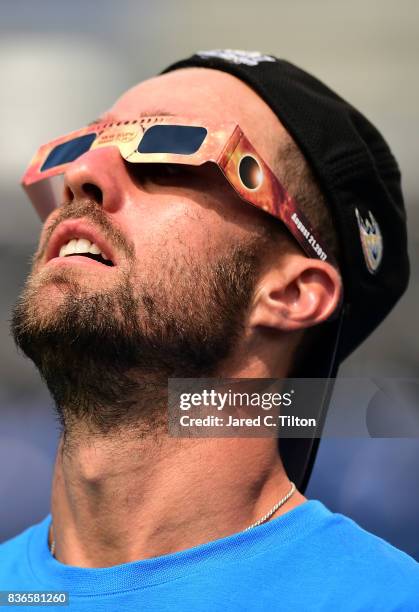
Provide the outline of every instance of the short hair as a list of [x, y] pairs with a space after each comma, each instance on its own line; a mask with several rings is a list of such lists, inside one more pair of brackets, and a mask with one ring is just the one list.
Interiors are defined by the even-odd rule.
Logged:
[[[276, 154], [272, 169], [290, 195], [295, 198], [300, 208], [308, 220], [317, 231], [320, 237], [325, 243], [338, 263], [340, 259], [340, 252], [336, 228], [326, 198], [309, 164], [296, 143], [289, 134], [285, 133]], [[310, 375], [306, 368], [306, 357], [312, 353], [314, 346], [323, 338], [323, 329], [321, 325], [305, 329], [302, 337], [295, 349], [288, 377], [297, 377]], [[264, 234], [270, 244], [280, 245], [280, 252], [287, 252], [287, 245], [297, 244], [290, 232], [279, 220], [268, 214], [263, 222]]]
[[[315, 176], [305, 157], [291, 136], [285, 132], [274, 160], [272, 169], [288, 192], [295, 198], [300, 208], [308, 220], [317, 231], [320, 237], [328, 247], [335, 259], [339, 262], [339, 245], [334, 222], [325, 197]], [[289, 236], [290, 240], [294, 240], [287, 229], [272, 216], [266, 224], [267, 233], [272, 240], [277, 241], [279, 236], [283, 240], [284, 236]]]

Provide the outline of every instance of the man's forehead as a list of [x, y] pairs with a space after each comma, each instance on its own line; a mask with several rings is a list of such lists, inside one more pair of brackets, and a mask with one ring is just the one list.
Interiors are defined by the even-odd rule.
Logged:
[[285, 130], [270, 107], [247, 85], [236, 77], [218, 70], [202, 68], [187, 68], [178, 70], [143, 81], [123, 94], [109, 110], [103, 114], [103, 118], [114, 120], [137, 118], [143, 115], [166, 115], [195, 117], [215, 123], [221, 121], [233, 121], [238, 122], [254, 145], [269, 162], [278, 146], [278, 142]]

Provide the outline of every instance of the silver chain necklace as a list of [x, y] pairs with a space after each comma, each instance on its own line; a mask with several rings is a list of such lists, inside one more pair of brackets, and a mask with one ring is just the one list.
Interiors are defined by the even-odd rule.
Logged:
[[296, 485], [290, 481], [291, 487], [288, 493], [280, 500], [261, 518], [243, 530], [243, 531], [247, 531], [264, 523], [282, 506], [289, 500], [296, 490]]
[[[243, 531], [247, 531], [264, 523], [275, 514], [275, 512], [289, 500], [296, 490], [295, 484], [291, 481], [291, 487], [288, 493], [280, 500], [261, 518], [243, 530]], [[56, 546], [55, 542], [55, 538], [52, 538], [50, 549], [51, 555], [55, 558], [55, 550]], [[53, 533], [53, 526], [51, 523], [51, 536]]]

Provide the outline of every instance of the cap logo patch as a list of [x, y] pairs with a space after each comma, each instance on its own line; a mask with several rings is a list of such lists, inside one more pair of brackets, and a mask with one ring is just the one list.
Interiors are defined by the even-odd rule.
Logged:
[[382, 260], [383, 248], [383, 241], [381, 231], [379, 226], [371, 211], [368, 211], [368, 215], [363, 218], [356, 207], [355, 210], [360, 236], [365, 262], [370, 273], [374, 274], [377, 270]]
[[198, 50], [197, 55], [205, 59], [215, 57], [236, 64], [244, 64], [250, 66], [255, 66], [262, 62], [274, 62], [276, 61], [274, 57], [268, 55], [264, 55], [258, 51], [233, 50], [231, 49], [215, 49], [217, 50], [199, 51]]

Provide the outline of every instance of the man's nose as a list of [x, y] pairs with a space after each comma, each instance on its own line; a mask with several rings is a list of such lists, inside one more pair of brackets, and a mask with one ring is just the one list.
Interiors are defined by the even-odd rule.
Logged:
[[75, 200], [89, 199], [100, 205], [109, 212], [114, 212], [123, 205], [123, 198], [128, 186], [129, 177], [126, 171], [123, 160], [117, 147], [109, 146], [88, 151], [70, 164], [64, 176], [64, 184], [63, 203], [69, 203]]

